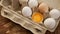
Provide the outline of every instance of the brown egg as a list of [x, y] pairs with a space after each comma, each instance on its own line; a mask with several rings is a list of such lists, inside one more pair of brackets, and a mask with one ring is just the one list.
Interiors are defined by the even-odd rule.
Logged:
[[48, 8], [49, 9], [47, 4], [45, 3], [41, 3], [38, 8], [40, 12], [44, 13], [48, 12]]

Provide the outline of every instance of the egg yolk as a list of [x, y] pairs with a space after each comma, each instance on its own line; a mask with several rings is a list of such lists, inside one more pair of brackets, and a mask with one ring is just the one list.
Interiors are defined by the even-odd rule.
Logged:
[[33, 13], [32, 18], [33, 21], [39, 23], [43, 21], [43, 15], [41, 13], [35, 12], [37, 13]]

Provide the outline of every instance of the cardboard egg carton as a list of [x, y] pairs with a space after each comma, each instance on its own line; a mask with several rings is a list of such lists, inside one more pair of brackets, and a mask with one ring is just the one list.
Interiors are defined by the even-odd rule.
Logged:
[[7, 18], [18, 24], [27, 29], [31, 31], [32, 33], [37, 34], [45, 34], [45, 33], [48, 29], [50, 32], [54, 32], [54, 31], [57, 27], [59, 23], [59, 20], [60, 18], [55, 21], [57, 22], [55, 27], [52, 29], [50, 29], [44, 26], [44, 24], [39, 24], [35, 23], [31, 20], [21, 15], [21, 11], [20, 13], [18, 12], [22, 10], [17, 10], [23, 8], [25, 6], [23, 2], [22, 5], [23, 3], [23, 6], [19, 6], [19, 0], [14, 0], [16, 1], [10, 0], [1, 0], [0, 4], [2, 7], [1, 14], [2, 16]]
[[33, 23], [29, 22], [30, 21], [26, 19], [28, 18], [23, 17], [23, 16], [18, 14], [18, 13], [11, 11], [13, 10], [7, 10], [9, 9], [2, 8], [1, 15], [11, 20], [16, 23], [21, 25], [23, 27], [31, 31], [32, 33], [37, 34], [45, 34], [46, 30], [45, 28], [39, 25], [39, 26]]

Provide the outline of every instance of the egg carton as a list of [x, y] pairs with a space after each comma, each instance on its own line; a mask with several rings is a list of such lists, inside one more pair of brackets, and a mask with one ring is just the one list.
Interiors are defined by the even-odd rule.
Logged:
[[[38, 24], [34, 22], [28, 18], [25, 17], [21, 15], [21, 11], [20, 13], [21, 10], [17, 10], [23, 8], [26, 4], [27, 6], [26, 2], [24, 2], [22, 7], [19, 6], [19, 1], [18, 0], [12, 1], [14, 0], [1, 0], [0, 5], [2, 6], [1, 15], [11, 20], [16, 23], [29, 30], [33, 33], [36, 34], [45, 34], [45, 33], [48, 29], [50, 32], [54, 32], [54, 31], [57, 27], [59, 23], [59, 21], [60, 17], [59, 19], [56, 19], [56, 23], [57, 22], [55, 27], [52, 29], [50, 29], [44, 26], [46, 25], [42, 24]], [[40, 2], [39, 1], [39, 3], [40, 3]], [[24, 5], [24, 3], [25, 3], [25, 4]]]
[[46, 30], [44, 27], [40, 26], [39, 26], [36, 24], [29, 22], [30, 21], [24, 18], [26, 17], [22, 17], [24, 16], [18, 14], [18, 13], [12, 11], [5, 8], [2, 8], [1, 15], [11, 20], [16, 23], [21, 25], [23, 27], [29, 30], [35, 34], [45, 34]]

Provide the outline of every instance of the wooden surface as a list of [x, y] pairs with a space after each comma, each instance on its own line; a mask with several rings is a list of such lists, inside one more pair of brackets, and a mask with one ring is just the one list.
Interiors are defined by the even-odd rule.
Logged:
[[[21, 26], [15, 23], [8, 19], [1, 16], [1, 12], [0, 14], [0, 34], [33, 34], [33, 33], [25, 29]], [[46, 34], [60, 34], [60, 22], [56, 30], [54, 30], [56, 31], [52, 33], [48, 31], [47, 30]]]

